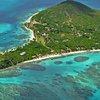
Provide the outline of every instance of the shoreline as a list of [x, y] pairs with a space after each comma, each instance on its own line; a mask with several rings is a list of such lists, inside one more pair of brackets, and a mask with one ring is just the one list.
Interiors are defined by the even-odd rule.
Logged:
[[40, 13], [38, 12], [34, 13], [23, 23], [30, 23], [31, 20], [33, 16], [37, 15], [38, 14]]
[[100, 49], [96, 49], [92, 50], [87, 50], [77, 51], [67, 52], [69, 53], [56, 54], [45, 55], [41, 57], [35, 58], [31, 59], [33, 60], [28, 60], [20, 63], [16, 65], [12, 66], [2, 69], [0, 69], [0, 71], [3, 71], [15, 68], [20, 68], [21, 66], [20, 65], [29, 63], [34, 62], [42, 61], [43, 60], [55, 58], [66, 56], [77, 54], [87, 53], [96, 52], [100, 52]]
[[[30, 43], [30, 39], [32, 42], [34, 38], [35, 40], [35, 36], [33, 30], [32, 30], [24, 25], [24, 28], [29, 31], [31, 32], [31, 33], [29, 41]], [[37, 15], [38, 14], [40, 13], [38, 12], [37, 12], [33, 14], [27, 19], [29, 20], [26, 20], [26, 23], [30, 23], [33, 16]]]
[[95, 49], [97, 50], [87, 50], [77, 51], [67, 52], [69, 53], [56, 54], [45, 55], [41, 57], [35, 58], [34, 60], [34, 58], [31, 60], [25, 61], [21, 63], [23, 64], [31, 62], [41, 61], [47, 59], [60, 57], [65, 56], [71, 55], [84, 53], [95, 52], [100, 52], [100, 49]]
[[38, 14], [40, 13], [38, 12], [37, 12], [33, 14], [25, 21], [26, 22], [22, 24], [22, 27], [26, 30], [31, 32], [30, 35], [29, 41], [21, 46], [21, 47], [25, 46], [25, 45], [30, 43], [31, 40], [32, 42], [35, 38], [34, 31], [24, 25], [26, 23], [30, 23], [33, 16], [37, 15]]
[[26, 30], [31, 32], [30, 35], [30, 37], [29, 42], [28, 42], [25, 44], [29, 43], [30, 41], [34, 41], [32, 40], [36, 38], [35, 37], [33, 30], [32, 30], [28, 28], [24, 25], [23, 28]]
[[[31, 32], [29, 37], [30, 37], [28, 42], [25, 43], [20, 46], [21, 47], [25, 46], [25, 45], [30, 43], [31, 40], [32, 42], [35, 38], [35, 36], [33, 30], [31, 30], [31, 29], [26, 27], [24, 24], [26, 23], [30, 23], [32, 17], [40, 13], [38, 12], [37, 12], [33, 14], [21, 25], [24, 25], [23, 28], [26, 29], [26, 30]], [[17, 47], [14, 47], [12, 48], [2, 52], [0, 52], [1, 55], [3, 55], [8, 52], [12, 51], [16, 51]]]

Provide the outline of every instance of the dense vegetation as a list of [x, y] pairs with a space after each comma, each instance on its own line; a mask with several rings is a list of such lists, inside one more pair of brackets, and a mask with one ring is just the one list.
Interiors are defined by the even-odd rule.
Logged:
[[[33, 17], [31, 21], [35, 21], [39, 23], [32, 25], [31, 26], [29, 22], [26, 26], [34, 30], [36, 34], [38, 43], [39, 41], [41, 42], [48, 47], [49, 47], [56, 51], [60, 52], [61, 50], [66, 52], [67, 49], [72, 50], [83, 50], [97, 48], [95, 49], [100, 48], [100, 36], [99, 38], [100, 32], [100, 11], [97, 11], [90, 8], [84, 5], [77, 2], [71, 1], [66, 1], [58, 5], [48, 9], [48, 10], [40, 12], [39, 14]], [[40, 40], [42, 37], [42, 41]]]
[[0, 64], [0, 68], [6, 68], [4, 67], [15, 65], [22, 62], [23, 61], [30, 60], [34, 58], [36, 58], [40, 56], [42, 56], [46, 54], [49, 54], [50, 52], [50, 50], [46, 48], [42, 45], [41, 44], [34, 41], [29, 42], [31, 43], [25, 45], [25, 46], [17, 48], [15, 51], [6, 52], [4, 55], [0, 55], [0, 61], [1, 59]]
[[[80, 3], [73, 1], [66, 1], [53, 7], [43, 11], [36, 15], [32, 17], [31, 21], [30, 22], [25, 24], [26, 26], [34, 31], [36, 39], [35, 41], [32, 41], [27, 45], [26, 46], [17, 48], [17, 50], [6, 53], [4, 55], [0, 55], [0, 68], [3, 68], [8, 66], [15, 65], [23, 61], [28, 60], [33, 58], [33, 56], [36, 57], [44, 55], [49, 53], [59, 53], [72, 51], [81, 50], [100, 49], [100, 11], [94, 10]], [[20, 54], [24, 52], [26, 54], [22, 55]]]

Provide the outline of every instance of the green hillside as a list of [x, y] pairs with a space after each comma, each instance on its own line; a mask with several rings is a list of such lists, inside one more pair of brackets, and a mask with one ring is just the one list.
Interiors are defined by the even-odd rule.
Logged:
[[35, 58], [48, 54], [55, 53], [62, 53], [71, 51], [86, 50], [96, 49], [100, 49], [100, 11], [95, 10], [88, 7], [87, 6], [77, 2], [68, 0], [46, 10], [42, 11], [38, 14], [32, 17], [30, 23], [25, 23], [26, 27], [27, 27], [33, 30], [36, 38], [35, 41], [32, 41], [28, 44], [22, 47], [17, 48], [15, 51], [11, 51], [4, 54], [5, 55], [0, 55], [0, 68], [3, 68], [18, 64], [18, 63]]
[[[65, 1], [58, 5], [41, 12], [37, 15], [33, 17], [32, 16], [31, 23], [26, 24], [28, 25], [25, 25], [33, 30], [34, 30], [35, 34], [37, 38], [37, 41], [48, 47], [53, 49], [58, 52], [62, 51], [61, 50], [61, 49], [66, 52], [66, 51], [68, 48], [72, 50], [79, 50], [96, 48], [100, 48], [100, 36], [99, 38], [100, 32], [100, 11], [97, 11], [90, 8], [85, 5], [82, 4], [78, 2], [72, 1]], [[34, 21], [38, 22], [37, 23], [33, 25], [31, 24]]]

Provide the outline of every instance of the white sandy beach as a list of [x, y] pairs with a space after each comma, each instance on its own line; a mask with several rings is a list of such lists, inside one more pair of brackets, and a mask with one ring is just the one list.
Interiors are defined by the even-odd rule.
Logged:
[[47, 55], [40, 57], [39, 57], [35, 59], [29, 60], [22, 63], [27, 63], [35, 61], [39, 61], [51, 58], [54, 58], [64, 56], [75, 54], [83, 53], [88, 52], [100, 52], [100, 49], [96, 49], [98, 50], [87, 50], [79, 51], [67, 52], [69, 53], [56, 54]]
[[[35, 39], [35, 36], [33, 30], [31, 30], [31, 29], [26, 27], [25, 25], [24, 27], [25, 29], [31, 32], [30, 39], [31, 40]], [[31, 20], [33, 16], [37, 15], [39, 12], [35, 12], [37, 13], [31, 14], [33, 15], [29, 17], [26, 21], [26, 23], [30, 23]]]
[[31, 60], [25, 61], [21, 63], [20, 63], [17, 65], [16, 65], [2, 69], [0, 69], [0, 71], [2, 71], [14, 68], [20, 68], [21, 66], [20, 65], [32, 62], [41, 61], [47, 59], [55, 58], [69, 55], [83, 53], [84, 53], [88, 52], [86, 53], [91, 52], [100, 52], [100, 49], [95, 50], [94, 48], [94, 50], [90, 50], [76, 51], [66, 53], [58, 54], [52, 54], [39, 57]]
[[29, 23], [33, 16], [37, 15], [38, 14], [40, 13], [38, 12], [37, 12], [33, 14], [25, 21], [28, 23]]
[[30, 39], [31, 40], [33, 40], [35, 38], [33, 30], [30, 29], [25, 26], [24, 27], [25, 29], [31, 32]]

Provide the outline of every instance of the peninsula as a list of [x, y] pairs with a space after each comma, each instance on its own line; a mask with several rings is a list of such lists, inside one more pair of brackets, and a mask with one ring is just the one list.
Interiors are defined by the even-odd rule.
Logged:
[[7, 67], [15, 65], [24, 61], [26, 61], [40, 57], [47, 55], [56, 54], [63, 54], [76, 51], [82, 51], [95, 50], [100, 49], [100, 12], [99, 10], [95, 10], [85, 5], [75, 1], [68, 1], [70, 0], [63, 2], [53, 7], [52, 7], [40, 12], [33, 16], [32, 17], [30, 20], [30, 22], [28, 22], [23, 25], [22, 26], [32, 30], [35, 37], [34, 38], [34, 39], [24, 46], [16, 48], [16, 50], [8, 51], [10, 52], [5, 52], [4, 54], [0, 54], [0, 69], [7, 68]]

